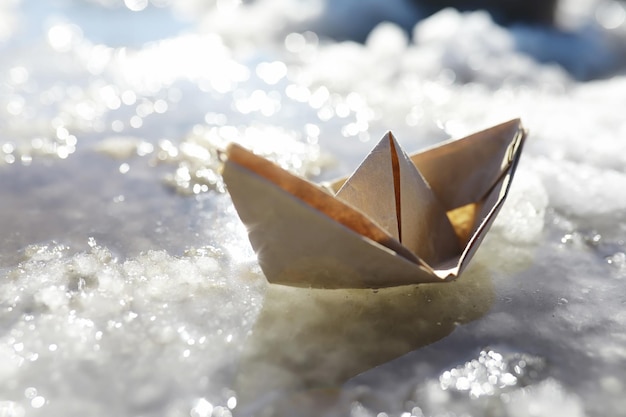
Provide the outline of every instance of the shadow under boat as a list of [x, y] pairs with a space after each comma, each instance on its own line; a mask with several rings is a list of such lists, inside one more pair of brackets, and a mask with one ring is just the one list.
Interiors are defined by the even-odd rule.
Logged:
[[263, 308], [244, 348], [235, 386], [239, 403], [235, 415], [290, 415], [295, 410], [317, 416], [324, 404], [333, 405], [340, 390], [336, 388], [349, 379], [365, 371], [446, 337], [459, 325], [478, 319], [488, 312], [494, 301], [494, 291], [490, 275], [485, 267], [475, 264], [466, 271], [464, 278], [445, 285], [427, 284], [386, 288], [377, 290], [345, 289], [331, 290], [305, 289], [271, 284], [267, 290]]

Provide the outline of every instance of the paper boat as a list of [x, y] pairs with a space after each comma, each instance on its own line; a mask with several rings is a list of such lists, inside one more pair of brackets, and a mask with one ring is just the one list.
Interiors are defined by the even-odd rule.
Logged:
[[223, 177], [240, 218], [247, 227], [250, 241], [266, 278], [273, 283], [293, 286], [323, 288], [377, 288], [421, 283], [446, 282], [457, 278], [467, 265], [494, 220], [506, 197], [527, 134], [517, 118], [461, 139], [446, 142], [408, 157], [402, 150], [391, 133], [387, 133], [351, 176], [325, 185], [317, 185], [293, 175], [267, 160], [235, 144], [229, 145], [223, 169]]

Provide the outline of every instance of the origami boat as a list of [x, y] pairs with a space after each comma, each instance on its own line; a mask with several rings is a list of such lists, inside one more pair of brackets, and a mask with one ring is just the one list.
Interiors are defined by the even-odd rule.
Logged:
[[377, 288], [413, 284], [451, 281], [459, 276], [469, 262], [495, 218], [505, 199], [527, 134], [518, 118], [460, 139], [448, 141], [410, 156], [405, 154], [391, 133], [387, 133], [351, 176], [325, 185], [317, 185], [293, 175], [267, 160], [235, 144], [229, 145], [223, 169], [223, 177], [240, 218], [247, 228], [250, 241], [266, 278], [273, 283], [293, 286], [321, 288]]

